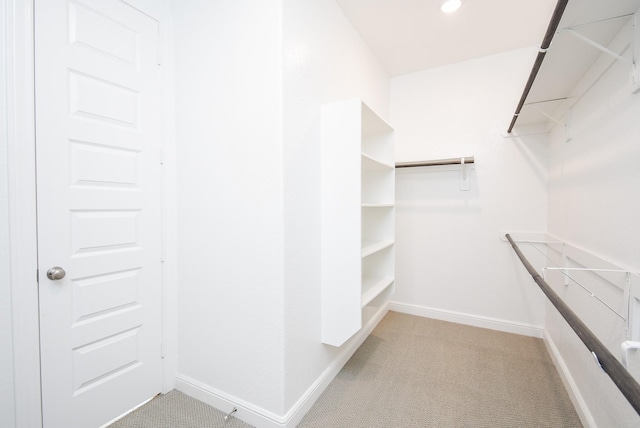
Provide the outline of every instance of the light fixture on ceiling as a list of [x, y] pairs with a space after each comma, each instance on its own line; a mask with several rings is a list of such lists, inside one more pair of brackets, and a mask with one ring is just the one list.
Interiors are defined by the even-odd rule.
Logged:
[[440, 7], [442, 11], [443, 12], [447, 13], [451, 13], [459, 9], [463, 1], [459, 0], [442, 0], [440, 3]]

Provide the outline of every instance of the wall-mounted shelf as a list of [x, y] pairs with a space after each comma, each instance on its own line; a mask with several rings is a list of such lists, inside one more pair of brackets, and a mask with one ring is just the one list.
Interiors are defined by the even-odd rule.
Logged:
[[395, 168], [394, 160], [393, 129], [359, 99], [353, 99], [325, 105], [322, 111], [322, 342], [334, 346], [340, 346], [362, 328], [373, 304], [389, 295], [392, 291], [394, 282]]
[[[630, 64], [630, 91], [637, 91], [639, 74], [633, 59], [638, 57], [638, 28], [634, 29], [630, 22], [640, 7], [640, 0], [559, 0], [526, 85], [507, 132], [512, 136], [549, 132], [556, 124], [566, 122], [567, 115], [571, 108], [599, 78], [614, 61], [622, 60]], [[628, 33], [620, 31], [629, 27]]]

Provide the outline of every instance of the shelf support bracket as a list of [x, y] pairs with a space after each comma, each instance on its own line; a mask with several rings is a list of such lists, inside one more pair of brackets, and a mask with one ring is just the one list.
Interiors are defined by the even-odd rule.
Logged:
[[572, 117], [573, 109], [569, 108], [566, 113], [565, 116], [565, 142], [570, 142], [572, 139]]
[[552, 121], [557, 124], [560, 124], [560, 120], [557, 119], [551, 115], [547, 113], [536, 105], [534, 104], [530, 104], [532, 107], [533, 108], [541, 114], [546, 117]]
[[603, 46], [571, 28], [567, 28], [558, 31], [558, 33], [566, 32], [591, 45], [595, 47], [603, 52], [608, 54], [616, 59], [629, 64], [633, 65], [634, 61], [630, 59], [620, 55], [604, 46]]

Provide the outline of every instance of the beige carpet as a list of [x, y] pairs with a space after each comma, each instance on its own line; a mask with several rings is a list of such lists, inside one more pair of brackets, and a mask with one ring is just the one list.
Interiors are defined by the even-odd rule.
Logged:
[[[299, 428], [363, 428], [464, 427], [468, 428], [491, 427], [573, 428], [582, 426], [548, 354], [542, 340], [397, 313], [390, 311], [358, 350], [300, 423]], [[175, 391], [153, 401], [114, 424], [110, 428], [171, 428], [250, 427], [236, 419], [223, 422], [224, 413]]]

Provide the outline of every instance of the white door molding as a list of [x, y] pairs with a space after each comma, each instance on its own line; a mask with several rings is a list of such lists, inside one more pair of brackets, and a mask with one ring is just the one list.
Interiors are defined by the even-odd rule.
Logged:
[[36, 213], [34, 107], [33, 0], [8, 0], [7, 43], [7, 92], [9, 212], [10, 229], [12, 316], [14, 363], [15, 406], [16, 426], [40, 427], [42, 423], [40, 392], [39, 330], [38, 309]]

